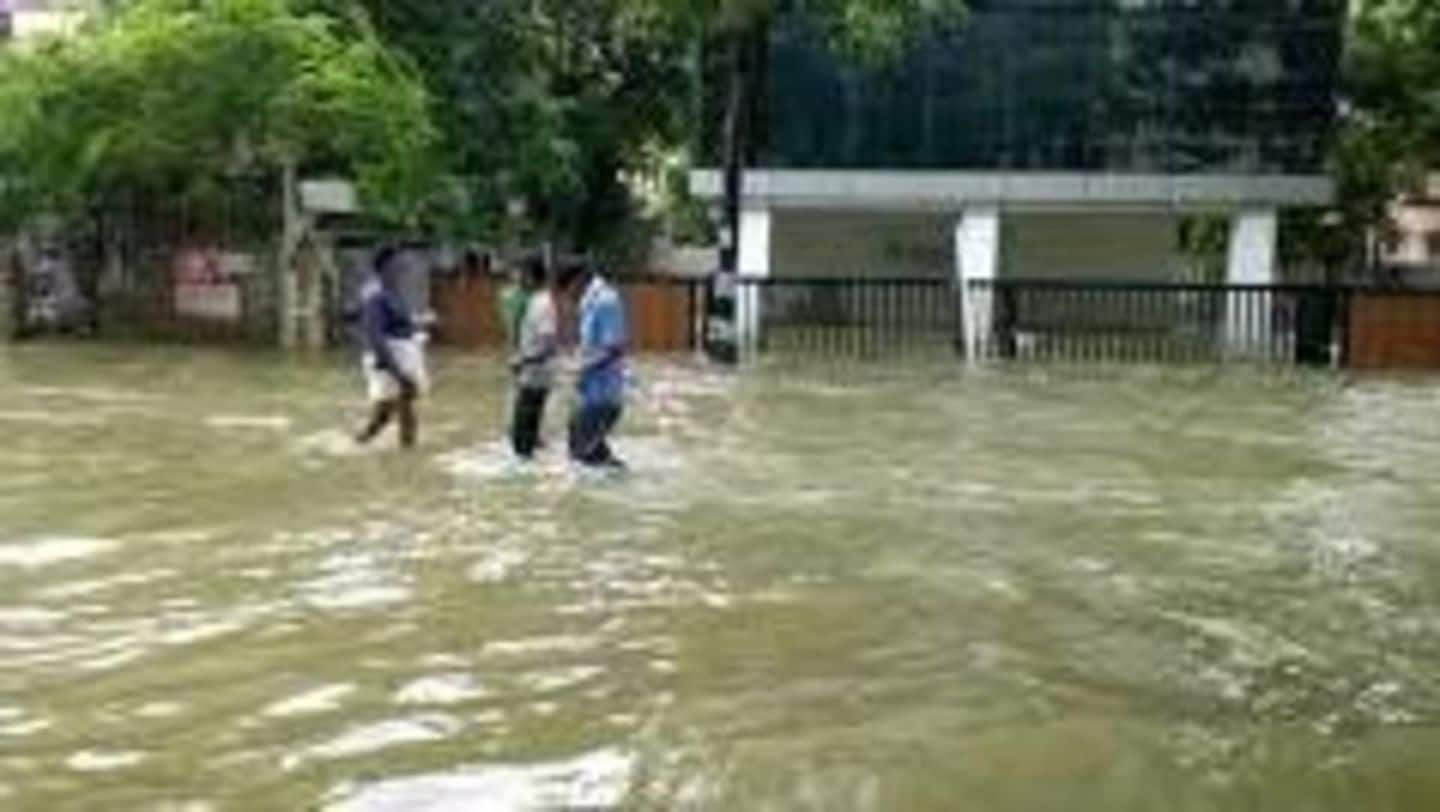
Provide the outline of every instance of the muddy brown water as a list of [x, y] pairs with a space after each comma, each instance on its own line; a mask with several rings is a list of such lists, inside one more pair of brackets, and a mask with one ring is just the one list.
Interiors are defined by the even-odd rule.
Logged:
[[1440, 381], [1259, 375], [1240, 370], [1038, 370], [961, 374], [953, 366], [841, 371], [790, 367], [725, 375], [683, 360], [642, 362], [618, 445], [634, 469], [622, 480], [576, 476], [557, 458], [562, 402], [551, 417], [549, 455], [531, 470], [515, 470], [500, 443], [505, 372], [490, 359], [440, 357], [420, 453], [356, 452], [344, 433], [359, 417], [359, 383], [350, 364], [198, 350], [62, 345], [0, 351], [0, 808], [20, 810], [506, 810], [567, 808], [737, 810], [1427, 810], [1440, 802]]

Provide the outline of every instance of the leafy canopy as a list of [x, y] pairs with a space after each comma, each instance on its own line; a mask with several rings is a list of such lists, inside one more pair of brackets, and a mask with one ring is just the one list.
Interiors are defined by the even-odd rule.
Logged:
[[838, 50], [860, 60], [873, 63], [896, 57], [913, 38], [929, 30], [956, 25], [964, 20], [967, 10], [966, 0], [631, 0], [630, 13], [661, 18], [711, 34], [739, 33], [752, 29], [778, 13], [798, 8], [813, 18], [827, 34], [830, 41]]
[[[381, 36], [414, 57], [435, 96], [434, 116], [446, 135], [448, 172], [456, 182], [454, 230], [485, 237], [512, 230], [545, 232], [581, 246], [595, 246], [626, 230], [637, 214], [635, 201], [623, 178], [638, 174], [654, 176], [698, 137], [700, 94], [697, 66], [701, 43], [720, 33], [753, 31], [768, 16], [794, 4], [743, 0], [451, 0], [402, 3], [391, 0], [313, 0], [333, 10], [357, 1], [369, 14]], [[896, 53], [910, 35], [934, 23], [961, 19], [960, 0], [811, 0], [806, 4], [839, 47], [869, 60]], [[519, 223], [506, 217], [509, 202], [519, 199], [528, 202], [527, 216]]]
[[413, 71], [362, 25], [340, 25], [332, 16], [304, 11], [289, 0], [136, 0], [99, 19], [85, 34], [0, 53], [0, 168], [12, 221], [41, 210], [69, 213], [122, 188], [144, 188], [178, 195], [232, 177], [273, 173], [290, 164], [304, 170], [346, 172], [357, 179], [368, 204], [378, 212], [402, 219], [413, 213], [433, 185], [436, 132], [429, 118], [427, 95]]

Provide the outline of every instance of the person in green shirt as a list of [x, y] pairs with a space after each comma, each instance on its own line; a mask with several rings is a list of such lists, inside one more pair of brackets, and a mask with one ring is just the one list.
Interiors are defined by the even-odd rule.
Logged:
[[499, 318], [505, 333], [508, 350], [512, 353], [518, 350], [521, 324], [525, 317], [530, 295], [522, 283], [520, 270], [516, 267], [509, 267], [507, 271], [507, 280], [496, 299]]

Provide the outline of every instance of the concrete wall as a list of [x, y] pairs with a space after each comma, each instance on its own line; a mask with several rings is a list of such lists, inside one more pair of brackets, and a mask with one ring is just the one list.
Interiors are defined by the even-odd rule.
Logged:
[[1000, 274], [1002, 278], [1071, 279], [1171, 282], [1182, 265], [1178, 250], [1178, 219], [1169, 213], [1052, 213], [1006, 212], [1002, 218], [1003, 242]]

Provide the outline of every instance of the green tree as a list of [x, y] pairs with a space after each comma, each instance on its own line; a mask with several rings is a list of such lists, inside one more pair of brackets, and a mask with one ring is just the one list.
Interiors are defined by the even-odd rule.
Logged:
[[288, 0], [135, 0], [100, 18], [88, 33], [0, 54], [0, 178], [4, 178], [6, 203], [0, 213], [12, 228], [38, 211], [65, 215], [89, 210], [120, 190], [139, 189], [205, 201], [205, 191], [236, 177], [314, 171], [340, 171], [356, 178], [369, 209], [396, 220], [414, 219], [434, 185], [436, 132], [429, 119], [426, 93], [411, 67], [360, 25], [339, 26], [332, 16], [304, 11]]
[[[625, 0], [438, 0], [420, 3], [360, 0], [384, 39], [412, 54], [434, 92], [434, 114], [447, 139], [447, 170], [454, 181], [449, 229], [459, 235], [485, 238], [554, 235], [575, 248], [612, 248], [636, 213], [622, 177], [653, 167], [656, 146], [683, 143], [688, 137], [695, 84], [688, 48], [665, 19], [630, 14]], [[524, 201], [526, 216], [517, 222], [506, 214], [514, 201]], [[345, 5], [350, 0], [331, 0], [330, 5]]]
[[1440, 5], [1428, 0], [1356, 0], [1351, 10], [1345, 66], [1345, 94], [1342, 124], [1331, 153], [1332, 172], [1337, 182], [1337, 221], [1323, 228], [1316, 222], [1301, 223], [1300, 231], [1314, 236], [1310, 243], [1332, 263], [1359, 260], [1372, 265], [1376, 257], [1365, 255], [1366, 234], [1385, 227], [1390, 201], [1440, 165]]
[[[423, 4], [361, 0], [385, 38], [414, 55], [437, 97], [436, 113], [450, 145], [449, 167], [456, 180], [457, 230], [487, 237], [505, 232], [508, 204], [519, 199], [527, 204], [529, 232], [557, 236], [574, 248], [605, 251], [625, 242], [637, 209], [623, 178], [636, 173], [664, 174], [664, 156], [695, 140], [699, 117], [698, 56], [703, 43], [724, 42], [736, 56], [752, 55], [770, 17], [793, 3], [739, 0], [434, 0]], [[956, 21], [964, 5], [958, 0], [812, 0], [808, 4], [836, 46], [860, 59], [879, 61], [899, 53], [909, 38], [940, 22]], [[742, 99], [748, 96], [755, 81], [747, 58], [733, 61]], [[744, 129], [736, 131], [736, 146], [743, 144]], [[315, 0], [334, 6], [349, 0]]]

